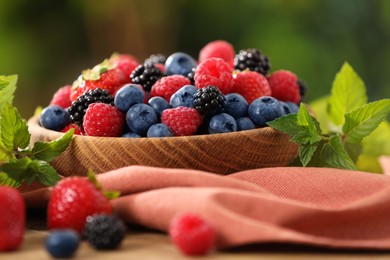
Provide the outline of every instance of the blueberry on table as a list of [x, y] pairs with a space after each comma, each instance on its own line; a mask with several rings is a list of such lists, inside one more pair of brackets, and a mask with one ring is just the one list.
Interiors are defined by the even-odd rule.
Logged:
[[145, 136], [150, 126], [157, 123], [158, 122], [158, 118], [156, 113], [154, 109], [150, 106], [145, 104], [136, 104], [129, 109], [126, 115], [126, 120], [127, 124], [131, 131], [138, 134], [142, 136]]
[[143, 103], [144, 101], [144, 92], [139, 85], [131, 84], [126, 84], [118, 90], [114, 98], [114, 103], [116, 107], [120, 110], [124, 112], [127, 112], [133, 105]]
[[70, 120], [70, 118], [69, 114], [66, 110], [59, 106], [55, 105], [51, 105], [43, 109], [40, 116], [40, 125], [47, 129], [58, 131], [62, 130], [65, 126], [69, 124]]
[[169, 108], [171, 108], [171, 106], [167, 101], [165, 98], [158, 96], [154, 96], [156, 97], [153, 97], [148, 100], [148, 104], [154, 109], [158, 117], [161, 117], [162, 112], [166, 109]]
[[185, 53], [180, 52], [176, 52], [176, 53], [171, 54], [167, 59], [165, 63], [166, 74], [169, 75], [179, 74], [180, 75], [187, 76], [197, 64], [195, 60], [189, 55]]
[[173, 94], [170, 99], [170, 105], [173, 107], [177, 107], [181, 106], [188, 107], [193, 107], [193, 99], [194, 94], [199, 90], [193, 85], [185, 85]]
[[255, 129], [256, 127], [255, 125], [250, 118], [246, 117], [244, 117], [236, 119], [237, 127], [237, 131], [239, 131]]
[[214, 116], [210, 119], [209, 126], [209, 132], [210, 134], [221, 133], [233, 132], [237, 131], [237, 125], [236, 120], [230, 115], [225, 113], [221, 113]]
[[231, 93], [226, 95], [225, 94], [226, 101], [224, 109], [224, 112], [231, 115], [232, 116], [237, 119], [237, 118], [246, 117], [248, 114], [248, 103], [245, 98], [241, 95], [237, 93]]
[[79, 245], [80, 238], [77, 232], [71, 229], [62, 229], [64, 230], [58, 229], [60, 230], [54, 230], [50, 233], [45, 242], [45, 246], [50, 255], [56, 258], [68, 258], [74, 255]]
[[272, 97], [268, 96], [264, 96], [259, 98], [258, 98], [252, 102], [249, 106], [248, 112], [251, 120], [257, 125], [263, 127], [267, 126], [267, 122], [275, 119], [285, 114], [284, 109], [282, 103], [278, 100]]
[[170, 128], [166, 125], [162, 123], [157, 123], [159, 124], [155, 124], [150, 127], [149, 128], [147, 132], [147, 137], [170, 137], [174, 136], [174, 134]]

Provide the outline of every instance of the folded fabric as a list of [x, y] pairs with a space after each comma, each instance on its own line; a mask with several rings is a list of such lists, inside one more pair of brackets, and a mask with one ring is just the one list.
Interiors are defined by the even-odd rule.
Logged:
[[[207, 219], [217, 230], [217, 248], [228, 248], [246, 244], [278, 242], [341, 248], [380, 249], [390, 249], [390, 176], [354, 171], [325, 168], [311, 168], [289, 167], [256, 169], [223, 176], [212, 173], [183, 169], [168, 169], [140, 166], [131, 166], [98, 175], [98, 179], [105, 189], [121, 191], [121, 197], [112, 201], [116, 213], [128, 222], [163, 231], [167, 231], [171, 219], [177, 214], [185, 212], [197, 213]], [[50, 189], [43, 188], [30, 192], [24, 192], [27, 204], [32, 207], [45, 205], [50, 195]]]

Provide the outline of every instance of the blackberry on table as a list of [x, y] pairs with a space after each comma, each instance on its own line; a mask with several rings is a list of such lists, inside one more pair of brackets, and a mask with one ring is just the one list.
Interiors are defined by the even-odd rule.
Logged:
[[85, 226], [83, 231], [83, 235], [91, 246], [97, 249], [106, 250], [110, 249], [114, 249], [118, 247], [125, 236], [126, 232], [126, 227], [122, 220], [114, 215], [100, 214], [87, 217]]
[[78, 97], [76, 101], [72, 102], [72, 104], [68, 109], [68, 110], [70, 117], [70, 121], [75, 124], [80, 125], [82, 125], [84, 116], [89, 105], [93, 103], [104, 103], [114, 105], [114, 100], [113, 96], [110, 95], [108, 90], [103, 90], [100, 88], [95, 88], [97, 89], [87, 91], [87, 92], [82, 95]]
[[187, 77], [191, 82], [192, 85], [196, 84], [195, 83], [194, 77], [196, 69], [196, 67], [195, 67], [191, 70], [192, 71], [188, 73]]
[[150, 91], [151, 88], [155, 82], [159, 79], [163, 77], [163, 74], [160, 69], [158, 69], [155, 65], [147, 64], [142, 64], [137, 66], [130, 76], [132, 80], [132, 83], [142, 85], [143, 87], [146, 91]]
[[235, 56], [234, 61], [234, 66], [236, 70], [245, 71], [243, 70], [248, 69], [251, 71], [255, 71], [264, 75], [265, 76], [268, 72], [271, 66], [268, 57], [262, 54], [258, 49], [252, 48], [253, 49], [241, 50], [240, 50], [238, 54]]
[[146, 60], [145, 58], [144, 64], [146, 64], [153, 65], [158, 63], [163, 64], [165, 63], [166, 59], [167, 59], [165, 55], [161, 54], [154, 54], [150, 55]]
[[194, 95], [194, 107], [200, 114], [208, 116], [212, 116], [221, 112], [224, 110], [225, 101], [225, 97], [216, 86], [207, 86], [206, 87], [199, 89]]

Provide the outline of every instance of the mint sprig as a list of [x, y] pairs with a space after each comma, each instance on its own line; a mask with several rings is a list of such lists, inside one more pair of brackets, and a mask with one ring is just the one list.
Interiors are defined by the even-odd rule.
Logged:
[[27, 122], [20, 115], [16, 107], [12, 106], [12, 103], [16, 86], [17, 76], [0, 76], [0, 170], [0, 185], [5, 185], [15, 187], [19, 187], [23, 182], [30, 184], [36, 181], [47, 186], [53, 186], [60, 178], [57, 172], [50, 164], [53, 159], [64, 151], [70, 143], [73, 135], [73, 128], [58, 139], [47, 143], [40, 142], [36, 142], [32, 148], [29, 147], [31, 134], [29, 133]]
[[[318, 166], [357, 170], [356, 164], [362, 151], [363, 139], [371, 134], [385, 119], [390, 112], [390, 99], [383, 99], [375, 102], [367, 103], [366, 89], [364, 83], [348, 63], [345, 63], [337, 74], [333, 83], [331, 94], [327, 101], [326, 118], [325, 127], [330, 131], [326, 133], [322, 130], [318, 121], [309, 111], [307, 105], [303, 103], [301, 104], [297, 114], [286, 115], [268, 123], [268, 125], [291, 136], [291, 141], [295, 142], [299, 144], [299, 155], [300, 161], [303, 166]], [[320, 122], [323, 127], [324, 122]]]

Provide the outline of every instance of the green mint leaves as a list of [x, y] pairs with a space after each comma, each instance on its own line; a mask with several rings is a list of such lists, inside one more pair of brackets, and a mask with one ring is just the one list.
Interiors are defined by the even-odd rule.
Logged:
[[305, 104], [301, 104], [297, 114], [286, 115], [268, 123], [268, 125], [291, 136], [291, 140], [299, 144], [299, 155], [300, 161], [303, 166], [317, 166], [339, 168], [356, 170], [360, 154], [366, 150], [362, 147], [365, 143], [363, 138], [369, 136], [385, 119], [390, 112], [390, 99], [385, 99], [374, 102], [367, 103], [366, 89], [364, 83], [348, 63], [345, 63], [337, 74], [333, 83], [330, 97], [327, 99], [326, 110], [326, 115], [321, 115], [321, 125], [325, 129], [330, 129], [329, 133], [324, 133], [317, 119], [310, 114], [308, 108]]
[[60, 178], [55, 169], [49, 164], [54, 158], [62, 153], [69, 145], [73, 135], [73, 128], [62, 136], [62, 137], [49, 143], [37, 142], [32, 149], [29, 148], [30, 140], [30, 134], [28, 130], [28, 126], [26, 120], [22, 119], [16, 108], [11, 105], [13, 100], [14, 94], [16, 88], [17, 76], [0, 76], [0, 185], [4, 185], [16, 187], [25, 182], [29, 184], [35, 181], [47, 186], [53, 186]]

